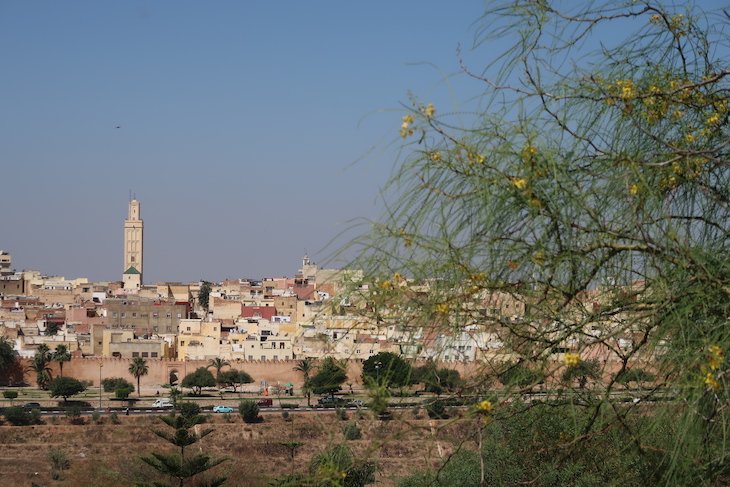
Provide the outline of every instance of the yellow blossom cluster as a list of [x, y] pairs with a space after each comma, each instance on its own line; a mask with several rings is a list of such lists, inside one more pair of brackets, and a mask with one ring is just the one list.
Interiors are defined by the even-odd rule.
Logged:
[[398, 233], [399, 237], [403, 238], [405, 247], [407, 248], [411, 247], [413, 243], [413, 239], [412, 236], [407, 233], [404, 228], [399, 228]]
[[477, 412], [482, 414], [486, 414], [492, 411], [493, 407], [492, 402], [488, 400], [484, 400], [476, 404], [476, 410]]
[[441, 161], [442, 158], [441, 153], [440, 151], [431, 151], [429, 155], [429, 159], [434, 162], [438, 162]]
[[568, 352], [570, 353], [565, 353], [564, 358], [565, 364], [569, 366], [574, 366], [579, 364], [581, 360], [580, 354], [576, 353], [572, 353]]
[[715, 370], [719, 369], [724, 362], [724, 354], [722, 348], [717, 345], [713, 345], [709, 347], [709, 353], [708, 366], [711, 370]]
[[705, 376], [704, 379], [704, 383], [709, 389], [714, 390], [716, 391], [720, 389], [720, 384], [713, 373], [708, 371]]
[[409, 114], [402, 117], [402, 122], [400, 132], [401, 137], [405, 138], [414, 133], [414, 131], [411, 126], [413, 124], [414, 120], [413, 116]]
[[428, 118], [433, 118], [434, 115], [436, 110], [435, 109], [432, 103], [429, 103], [423, 110], [424, 115]]
[[523, 161], [527, 162], [532, 160], [538, 153], [537, 147], [531, 144], [526, 144], [523, 148], [521, 152], [521, 156]]
[[446, 315], [449, 311], [449, 307], [448, 303], [439, 303], [435, 305], [435, 310], [437, 314]]
[[518, 178], [516, 177], [511, 179], [512, 184], [518, 189], [520, 190], [524, 190], [528, 185], [528, 180], [525, 178]]
[[389, 280], [384, 280], [379, 283], [379, 285], [380, 289], [385, 290], [391, 290], [393, 289], [393, 285], [391, 281]]
[[629, 192], [631, 195], [635, 195], [638, 194], [639, 190], [639, 186], [636, 184], [631, 184], [629, 187]]

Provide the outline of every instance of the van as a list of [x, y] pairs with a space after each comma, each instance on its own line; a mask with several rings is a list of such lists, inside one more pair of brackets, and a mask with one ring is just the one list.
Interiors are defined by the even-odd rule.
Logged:
[[158, 399], [153, 403], [152, 407], [162, 409], [173, 408], [173, 404], [170, 399]]

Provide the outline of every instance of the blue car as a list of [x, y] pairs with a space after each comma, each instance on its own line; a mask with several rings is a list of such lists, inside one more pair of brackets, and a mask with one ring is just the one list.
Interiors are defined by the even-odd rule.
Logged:
[[220, 413], [230, 413], [234, 411], [235, 410], [231, 407], [222, 405], [218, 405], [213, 407], [213, 412]]

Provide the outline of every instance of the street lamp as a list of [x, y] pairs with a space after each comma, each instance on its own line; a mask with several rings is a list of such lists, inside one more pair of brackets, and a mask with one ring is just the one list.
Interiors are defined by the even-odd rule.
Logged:
[[102, 410], [102, 374], [103, 362], [100, 361], [99, 364], [99, 409]]

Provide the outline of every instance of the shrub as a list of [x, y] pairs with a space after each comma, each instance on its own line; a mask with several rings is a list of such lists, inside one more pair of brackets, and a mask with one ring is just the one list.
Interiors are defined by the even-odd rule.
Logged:
[[134, 392], [134, 388], [135, 387], [131, 386], [129, 387], [119, 388], [114, 390], [115, 396], [118, 399], [122, 400], [127, 399], [129, 395], [133, 392]]
[[10, 407], [5, 409], [4, 416], [7, 421], [14, 426], [22, 426], [29, 425], [33, 423], [33, 419], [31, 415], [31, 411], [29, 411], [21, 407]]
[[191, 402], [182, 402], [178, 403], [178, 407], [182, 416], [187, 417], [191, 417], [199, 415], [201, 412], [201, 408], [197, 403]]
[[121, 423], [120, 419], [119, 421], [118, 413], [116, 412], [112, 412], [110, 418], [110, 419], [112, 423], [117, 425]]
[[51, 475], [53, 480], [60, 480], [62, 472], [70, 467], [70, 463], [64, 451], [59, 448], [51, 448], [48, 453], [48, 458], [51, 464]]
[[290, 414], [288, 411], [283, 411], [282, 414], [282, 418], [286, 421], [291, 421]]
[[98, 411], [94, 411], [91, 416], [92, 420], [97, 424], [101, 424], [103, 423], [103, 419]]
[[362, 434], [360, 428], [354, 423], [348, 423], [344, 428], [343, 432], [346, 440], [357, 440], [362, 438]]
[[245, 423], [256, 423], [260, 421], [259, 412], [259, 407], [255, 401], [251, 400], [244, 400], [239, 403], [239, 412]]
[[113, 392], [119, 389], [131, 388], [134, 389], [134, 385], [124, 378], [114, 377], [102, 379], [102, 385], [104, 392]]
[[3, 393], [3, 397], [12, 401], [18, 397], [18, 391], [4, 390]]
[[336, 410], [336, 414], [339, 419], [344, 421], [348, 420], [348, 415], [346, 410], [342, 408], [337, 408]]
[[430, 403], [426, 406], [426, 410], [429, 417], [433, 419], [447, 419], [446, 406], [444, 402], [445, 401], [437, 400]]
[[77, 406], [72, 406], [74, 407], [67, 408], [65, 412], [66, 416], [70, 419], [70, 423], [76, 425], [81, 425], [85, 424], [85, 420], [81, 415], [81, 408]]

